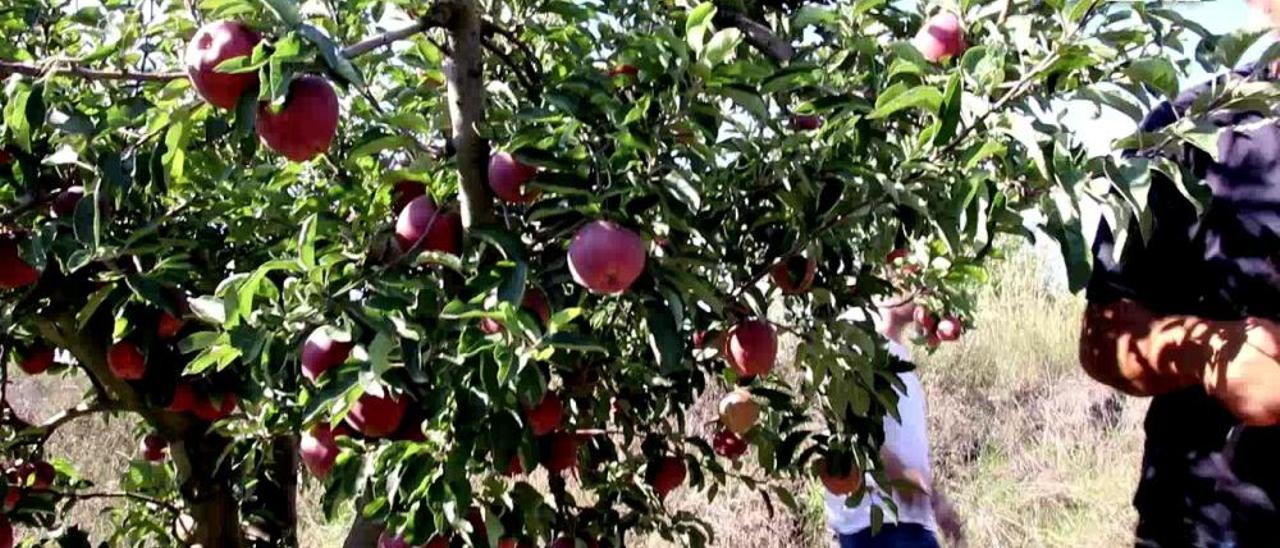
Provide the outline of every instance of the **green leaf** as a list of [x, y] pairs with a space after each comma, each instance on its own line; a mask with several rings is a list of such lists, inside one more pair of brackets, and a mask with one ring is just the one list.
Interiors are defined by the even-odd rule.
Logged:
[[193, 333], [178, 343], [178, 351], [183, 354], [188, 354], [199, 350], [203, 350], [211, 346], [221, 338], [222, 334], [218, 332], [205, 331]]
[[542, 344], [551, 347], [587, 352], [592, 352], [607, 353], [606, 349], [596, 341], [588, 336], [577, 333], [561, 331], [548, 335], [542, 339]]
[[73, 217], [73, 223], [76, 239], [83, 243], [89, 251], [94, 252], [100, 247], [100, 226], [101, 222], [99, 206], [100, 198], [95, 192], [88, 192], [78, 201]]
[[299, 261], [304, 269], [309, 270], [315, 268], [316, 264], [315, 257], [315, 243], [317, 230], [318, 218], [316, 214], [312, 214], [304, 219], [299, 234], [298, 243]]
[[300, 28], [300, 33], [317, 47], [327, 67], [350, 84], [358, 88], [363, 88], [365, 84], [362, 76], [358, 69], [342, 54], [339, 46], [320, 30], [310, 25], [303, 24]]
[[686, 21], [685, 30], [687, 44], [696, 52], [700, 51], [703, 45], [703, 41], [706, 33], [712, 28], [712, 20], [717, 10], [712, 2], [704, 2], [693, 9], [690, 13]]
[[745, 86], [727, 86], [714, 90], [718, 93], [732, 100], [761, 122], [767, 122], [770, 118], [766, 104], [759, 94], [754, 90]]
[[15, 140], [22, 149], [28, 152], [32, 152], [32, 135], [43, 123], [44, 102], [43, 97], [44, 84], [28, 85], [23, 81], [14, 86], [13, 91], [4, 107], [4, 122], [5, 128], [10, 137]]
[[302, 19], [296, 4], [293, 0], [259, 0], [283, 23], [289, 27], [294, 27], [300, 24]]
[[261, 282], [269, 272], [278, 270], [297, 271], [298, 265], [296, 261], [280, 259], [267, 262], [261, 266], [240, 285], [237, 291], [238, 307], [238, 317], [248, 319], [252, 313], [254, 300], [258, 293]]
[[659, 302], [652, 301], [645, 305], [645, 322], [648, 333], [648, 342], [655, 357], [664, 372], [670, 372], [682, 368], [682, 358], [685, 354], [684, 341], [680, 334], [671, 310]]
[[501, 283], [498, 288], [497, 293], [499, 299], [508, 303], [517, 308], [521, 307], [528, 276], [528, 265], [523, 261], [510, 262], [510, 268], [505, 272]]
[[960, 118], [963, 93], [963, 87], [961, 75], [957, 72], [952, 74], [952, 76], [948, 83], [938, 122], [939, 128], [935, 134], [933, 142], [935, 146], [943, 146], [954, 137]]
[[703, 59], [711, 66], [713, 67], [723, 62], [728, 55], [735, 50], [742, 40], [742, 32], [735, 28], [729, 28], [717, 31], [712, 37], [707, 46], [702, 52]]
[[825, 26], [837, 24], [839, 20], [837, 12], [831, 8], [815, 5], [803, 5], [796, 13], [792, 20], [792, 27], [794, 31], [799, 31], [804, 28], [811, 25], [818, 25]]
[[1177, 70], [1169, 59], [1165, 57], [1153, 57], [1134, 60], [1124, 71], [1129, 78], [1136, 83], [1147, 85], [1168, 97], [1173, 97], [1177, 95], [1179, 87]]
[[[932, 112], [938, 110], [943, 100], [942, 93], [932, 86], [921, 85], [891, 96], [887, 94], [883, 95], [878, 99], [874, 110], [868, 117], [872, 119], [881, 119], [904, 109], [919, 108]], [[885, 97], [890, 97], [886, 101]]]
[[196, 297], [188, 299], [188, 307], [195, 316], [202, 321], [214, 325], [221, 325], [226, 322], [226, 317], [224, 305], [222, 301], [218, 299], [210, 297]]

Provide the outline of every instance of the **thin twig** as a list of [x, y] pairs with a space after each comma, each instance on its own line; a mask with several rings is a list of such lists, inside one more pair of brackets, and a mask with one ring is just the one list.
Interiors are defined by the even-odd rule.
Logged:
[[484, 48], [494, 54], [501, 60], [503, 64], [511, 68], [516, 77], [524, 88], [531, 93], [540, 94], [540, 88], [534, 84], [524, 72], [524, 68], [519, 66], [509, 54], [496, 46], [493, 42], [487, 39], [482, 39]]
[[51, 494], [58, 497], [80, 500], [101, 499], [105, 498], [112, 499], [129, 499], [156, 505], [162, 507], [172, 513], [176, 514], [180, 513], [179, 508], [172, 503], [142, 494], [126, 492], [94, 492], [82, 493], [59, 491], [52, 491], [46, 490], [41, 492]]

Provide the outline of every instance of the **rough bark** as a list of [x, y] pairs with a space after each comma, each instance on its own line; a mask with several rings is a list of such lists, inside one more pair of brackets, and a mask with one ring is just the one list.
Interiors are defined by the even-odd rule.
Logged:
[[459, 176], [460, 198], [464, 228], [468, 229], [490, 223], [493, 219], [493, 201], [488, 185], [488, 173], [489, 143], [478, 133], [485, 120], [485, 97], [483, 67], [483, 20], [476, 0], [445, 0], [440, 3], [452, 7], [451, 17], [447, 26], [452, 42], [452, 54], [445, 64], [445, 70], [448, 81], [448, 97], [452, 134], [452, 142], [457, 152], [455, 159]]

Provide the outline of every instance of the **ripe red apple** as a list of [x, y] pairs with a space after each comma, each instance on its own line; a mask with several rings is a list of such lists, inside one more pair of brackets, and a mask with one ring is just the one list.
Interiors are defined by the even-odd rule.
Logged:
[[743, 455], [748, 450], [748, 445], [744, 439], [727, 429], [718, 430], [713, 438], [712, 443], [713, 449], [716, 454], [729, 459], [735, 460]]
[[367, 393], [359, 398], [346, 417], [346, 421], [353, 429], [370, 438], [380, 438], [385, 437], [397, 431], [407, 409], [407, 403], [404, 398], [392, 395], [377, 396], [373, 394]]
[[235, 74], [221, 73], [214, 70], [218, 65], [231, 58], [251, 55], [255, 47], [261, 39], [260, 35], [239, 22], [229, 21], [219, 21], [206, 24], [198, 30], [186, 48], [185, 63], [188, 75], [198, 94], [209, 103], [222, 109], [234, 109], [242, 95], [248, 90], [258, 85], [257, 71]]
[[183, 320], [166, 311], [162, 312], [157, 323], [156, 332], [157, 336], [162, 339], [170, 339], [176, 336], [181, 330], [184, 324]]
[[942, 341], [953, 341], [958, 340], [963, 332], [963, 325], [960, 320], [954, 317], [948, 316], [938, 323], [936, 332], [938, 338]]
[[627, 64], [621, 64], [609, 69], [608, 75], [610, 78], [622, 75], [633, 77], [638, 76], [639, 69], [633, 65]]
[[836, 495], [847, 495], [856, 491], [862, 486], [862, 474], [855, 466], [843, 474], [834, 473], [830, 470], [827, 458], [819, 458], [814, 464], [814, 471], [828, 491]]
[[171, 402], [166, 409], [171, 412], [178, 413], [193, 411], [197, 405], [196, 393], [191, 384], [186, 381], [180, 381], [175, 387], [173, 396]]
[[314, 476], [320, 479], [326, 478], [335, 462], [340, 450], [336, 443], [333, 431], [327, 423], [320, 423], [313, 427], [310, 432], [304, 434], [300, 442], [300, 456], [306, 466]]
[[12, 157], [10, 153], [6, 150], [4, 148], [0, 148], [0, 166], [8, 165], [8, 164], [12, 163]]
[[578, 466], [578, 441], [575, 435], [565, 432], [555, 432], [546, 436], [543, 448], [542, 463], [550, 473], [557, 474], [574, 467]]
[[395, 183], [392, 191], [393, 205], [394, 211], [398, 212], [403, 210], [410, 202], [419, 197], [425, 195], [426, 190], [423, 183], [416, 181], [405, 180]]
[[510, 477], [521, 475], [525, 473], [524, 467], [518, 455], [513, 455], [504, 474]]
[[123, 380], [137, 380], [142, 379], [146, 371], [145, 358], [135, 345], [126, 341], [122, 341], [111, 346], [108, 352], [107, 360], [109, 368], [116, 377]]
[[742, 435], [749, 431], [758, 422], [760, 411], [760, 406], [746, 389], [736, 389], [725, 396], [720, 402], [719, 409], [721, 422], [728, 431], [738, 435]]
[[811, 131], [819, 129], [822, 125], [823, 121], [821, 117], [816, 115], [793, 115], [791, 118], [791, 124], [794, 129], [802, 131]]
[[526, 415], [532, 431], [535, 436], [541, 436], [552, 432], [560, 428], [563, 418], [563, 406], [558, 396], [554, 393], [548, 392], [537, 405], [527, 409]]
[[0, 515], [0, 548], [14, 548], [15, 542], [14, 529], [7, 517]]
[[421, 196], [412, 200], [398, 215], [395, 231], [397, 243], [407, 253], [415, 249], [437, 251], [458, 255], [461, 251], [461, 236], [462, 232], [461, 217], [454, 211], [440, 213], [429, 196]]
[[0, 235], [0, 289], [16, 289], [33, 284], [39, 279], [40, 273], [20, 257], [17, 241], [10, 235]]
[[722, 352], [731, 367], [742, 377], [752, 377], [768, 373], [773, 367], [777, 352], [777, 338], [773, 325], [761, 320], [749, 320], [741, 322], [729, 329], [723, 342]]
[[[551, 312], [549, 304], [545, 294], [541, 290], [535, 289], [531, 289], [525, 293], [522, 303], [522, 308], [528, 311], [538, 317], [544, 327], [549, 321], [551, 316]], [[487, 334], [495, 334], [503, 331], [503, 326], [498, 322], [489, 318], [483, 318], [479, 325], [480, 329]]]
[[540, 195], [540, 190], [533, 188], [526, 188], [525, 185], [536, 175], [537, 171], [535, 167], [521, 163], [509, 153], [502, 152], [491, 155], [488, 168], [489, 186], [498, 198], [510, 203], [530, 203], [536, 200]]
[[69, 217], [73, 215], [80, 201], [85, 194], [85, 190], [83, 186], [76, 185], [60, 190], [55, 196], [51, 205], [51, 210], [54, 217], [58, 218]]
[[339, 111], [339, 102], [333, 87], [325, 80], [317, 76], [305, 75], [294, 78], [290, 84], [284, 103], [279, 112], [273, 112], [269, 103], [263, 103], [259, 106], [256, 127], [257, 133], [267, 147], [295, 162], [303, 162], [327, 151], [336, 135]]
[[330, 334], [330, 330], [325, 327], [319, 327], [311, 332], [303, 346], [301, 360], [301, 367], [303, 375], [310, 381], [314, 383], [328, 370], [338, 366], [346, 361], [353, 347], [352, 343], [335, 340]]
[[923, 26], [913, 40], [912, 43], [926, 59], [932, 62], [937, 62], [945, 58], [959, 56], [967, 47], [964, 35], [964, 30], [958, 17], [953, 13], [944, 11], [930, 18]]
[[17, 467], [18, 484], [23, 485], [27, 485], [31, 490], [36, 491], [48, 490], [52, 485], [57, 475], [55, 468], [49, 463], [45, 461], [36, 461], [32, 462], [24, 462]]
[[192, 411], [198, 418], [208, 422], [213, 422], [224, 418], [232, 414], [235, 410], [237, 406], [237, 396], [233, 393], [225, 393], [215, 402], [211, 397], [207, 396], [198, 400]]
[[30, 349], [19, 364], [19, 368], [29, 375], [38, 375], [43, 373], [53, 364], [55, 356], [54, 349], [43, 345], [39, 345]]
[[694, 333], [692, 340], [692, 343], [695, 349], [699, 349], [703, 348], [706, 342], [709, 333], [705, 330], [699, 330]]
[[597, 220], [583, 226], [572, 239], [568, 253], [568, 261], [573, 280], [593, 292], [607, 294], [619, 294], [627, 290], [645, 269], [646, 251], [644, 240], [636, 233], [609, 221]]
[[500, 539], [498, 543], [498, 548], [518, 548], [519, 544], [518, 539], [509, 537]]
[[140, 450], [144, 459], [150, 462], [157, 462], [162, 461], [165, 457], [165, 453], [169, 443], [165, 439], [157, 434], [147, 434], [140, 442]]
[[816, 260], [796, 255], [774, 265], [771, 269], [771, 277], [775, 285], [779, 287], [784, 295], [794, 295], [806, 292], [812, 286], [816, 273]]
[[[8, 488], [6, 490], [2, 508], [5, 513], [12, 511], [20, 503], [22, 496], [21, 490], [17, 486], [16, 482], [11, 481]], [[1, 513], [0, 517], [4, 517]]]
[[921, 329], [926, 335], [930, 335], [934, 332], [938, 325], [938, 317], [924, 306], [917, 306], [913, 312], [913, 320]]
[[687, 469], [683, 459], [675, 456], [666, 456], [657, 460], [648, 470], [646, 480], [661, 499], [684, 482], [687, 475]]
[[891, 269], [898, 268], [899, 259], [902, 261], [901, 272], [908, 274], [917, 273], [920, 269], [920, 265], [909, 263], [909, 251], [905, 249], [896, 249], [887, 255], [886, 259], [886, 263]]

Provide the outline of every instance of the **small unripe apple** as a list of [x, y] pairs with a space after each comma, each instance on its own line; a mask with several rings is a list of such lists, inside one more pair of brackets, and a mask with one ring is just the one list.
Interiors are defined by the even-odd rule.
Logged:
[[731, 460], [735, 460], [743, 455], [748, 450], [748, 445], [745, 440], [738, 435], [730, 431], [727, 428], [717, 431], [713, 438], [712, 443], [713, 449], [716, 454]]
[[108, 352], [107, 360], [109, 368], [116, 377], [123, 380], [141, 380], [146, 373], [146, 365], [145, 358], [135, 345], [126, 341], [122, 341], [111, 346]]
[[334, 433], [330, 426], [326, 423], [320, 423], [313, 427], [310, 432], [304, 434], [300, 442], [300, 457], [310, 472], [319, 479], [326, 478], [335, 462], [340, 450], [336, 443]]
[[619, 294], [626, 291], [643, 272], [646, 260], [646, 250], [644, 241], [640, 235], [613, 222], [598, 220], [587, 224], [580, 228], [571, 241], [568, 254], [568, 262], [573, 280], [595, 293], [610, 294]]
[[776, 286], [778, 286], [784, 295], [794, 295], [803, 293], [809, 290], [812, 285], [816, 275], [816, 259], [795, 255], [774, 265], [771, 269], [771, 278]]
[[55, 357], [55, 353], [54, 349], [43, 345], [39, 345], [28, 350], [22, 360], [19, 364], [19, 368], [29, 375], [38, 375], [44, 373], [53, 364]]
[[944, 11], [930, 18], [922, 27], [912, 42], [923, 57], [931, 62], [937, 62], [946, 58], [958, 56], [967, 48], [962, 25], [956, 14]]
[[353, 347], [353, 343], [335, 340], [327, 327], [320, 327], [311, 332], [303, 346], [301, 360], [301, 367], [304, 377], [314, 383], [328, 370], [338, 366], [346, 361]]
[[165, 458], [166, 450], [168, 443], [164, 438], [156, 434], [148, 434], [140, 441], [140, 450], [144, 459], [150, 462], [159, 462]]
[[725, 396], [720, 402], [719, 409], [721, 422], [729, 432], [739, 435], [744, 434], [753, 428], [759, 419], [760, 411], [760, 406], [746, 389], [736, 389]]
[[939, 322], [937, 326], [937, 337], [942, 341], [954, 341], [958, 340], [963, 332], [963, 325], [958, 318], [948, 316]]
[[407, 253], [417, 250], [439, 251], [456, 255], [461, 252], [461, 218], [454, 212], [440, 213], [429, 196], [421, 196], [411, 201], [399, 213], [395, 229], [396, 240], [402, 250]]
[[18, 289], [35, 283], [41, 274], [20, 256], [17, 241], [10, 235], [0, 235], [0, 289]]
[[542, 447], [542, 464], [550, 473], [557, 474], [574, 467], [578, 466], [578, 441], [575, 435], [565, 432], [554, 432], [544, 437]]
[[862, 473], [854, 466], [843, 474], [831, 471], [826, 458], [819, 458], [814, 464], [814, 471], [828, 491], [836, 495], [847, 495], [856, 491], [862, 486]]
[[157, 323], [156, 332], [157, 337], [164, 339], [170, 339], [178, 335], [184, 325], [184, 321], [166, 311], [161, 313]]
[[187, 73], [198, 94], [210, 104], [223, 109], [234, 109], [240, 98], [246, 91], [258, 86], [258, 71], [233, 74], [217, 72], [215, 68], [224, 61], [232, 58], [251, 55], [255, 47], [261, 40], [261, 36], [239, 22], [229, 21], [219, 21], [206, 24], [199, 29], [188, 44], [185, 55]]
[[54, 217], [58, 218], [69, 217], [74, 214], [79, 203], [85, 194], [85, 190], [83, 186], [76, 185], [61, 190], [55, 195], [51, 205], [51, 210]]
[[235, 410], [237, 406], [237, 396], [233, 393], [225, 393], [215, 402], [213, 398], [209, 396], [199, 399], [192, 411], [194, 415], [203, 420], [209, 422], [214, 422], [231, 415]]
[[497, 197], [509, 203], [529, 203], [534, 201], [540, 196], [540, 190], [524, 187], [537, 173], [537, 169], [520, 162], [509, 153], [501, 152], [492, 155], [489, 162], [488, 172], [489, 186]]
[[797, 114], [792, 116], [791, 121], [791, 125], [794, 129], [802, 131], [811, 131], [819, 129], [822, 125], [823, 121], [821, 117], [816, 115], [801, 115]]
[[742, 377], [747, 378], [766, 374], [772, 369], [777, 353], [777, 340], [776, 333], [772, 325], [763, 320], [750, 320], [741, 322], [729, 329], [723, 342], [722, 352], [731, 367]]
[[543, 436], [560, 428], [563, 418], [563, 406], [556, 394], [548, 392], [538, 404], [529, 408], [527, 412], [527, 419], [534, 436]]
[[665, 456], [652, 463], [647, 474], [646, 480], [657, 494], [659, 498], [663, 498], [685, 481], [687, 474], [687, 469], [683, 459], [675, 456]]
[[333, 87], [324, 79], [316, 76], [305, 75], [294, 78], [290, 84], [283, 105], [278, 112], [274, 112], [268, 103], [263, 103], [259, 106], [256, 127], [257, 133], [267, 147], [293, 161], [302, 162], [309, 160], [327, 151], [336, 135], [339, 111], [339, 102]]
[[380, 438], [389, 436], [398, 430], [407, 409], [407, 403], [404, 398], [388, 394], [382, 396], [366, 393], [360, 397], [347, 415], [345, 420], [353, 429], [369, 438]]

